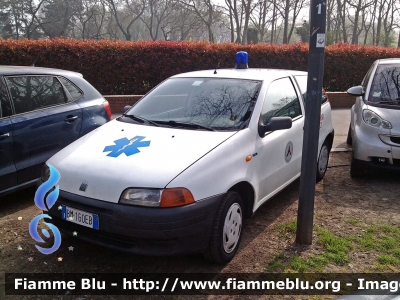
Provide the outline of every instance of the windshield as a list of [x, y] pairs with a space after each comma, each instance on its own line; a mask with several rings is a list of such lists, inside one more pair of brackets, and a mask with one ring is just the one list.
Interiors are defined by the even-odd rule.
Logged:
[[132, 116], [138, 117], [146, 120], [148, 125], [154, 122], [162, 126], [166, 126], [183, 127], [189, 124], [194, 125], [198, 125], [189, 127], [203, 130], [207, 128], [213, 130], [236, 130], [246, 126], [251, 114], [261, 86], [261, 81], [235, 79], [213, 78], [172, 78], [165, 81], [148, 94], [126, 113], [127, 117]]
[[400, 64], [393, 64], [389, 65], [378, 65], [372, 84], [368, 99], [369, 102], [390, 104], [391, 103], [398, 104], [400, 100]]

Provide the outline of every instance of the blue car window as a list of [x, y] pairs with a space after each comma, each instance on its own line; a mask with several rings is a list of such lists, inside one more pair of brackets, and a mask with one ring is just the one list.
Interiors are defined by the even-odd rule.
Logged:
[[4, 83], [3, 79], [0, 79], [0, 118], [5, 117], [12, 115], [12, 110], [11, 103], [8, 96], [7, 91], [7, 89]]
[[56, 77], [50, 76], [20, 76], [16, 77], [6, 77], [6, 79], [10, 92], [16, 114], [19, 114], [55, 105], [63, 104], [67, 102], [63, 87]]
[[83, 92], [75, 86], [72, 82], [67, 79], [62, 77], [58, 77], [61, 82], [67, 90], [71, 96], [74, 101], [75, 101], [79, 99], [83, 96]]

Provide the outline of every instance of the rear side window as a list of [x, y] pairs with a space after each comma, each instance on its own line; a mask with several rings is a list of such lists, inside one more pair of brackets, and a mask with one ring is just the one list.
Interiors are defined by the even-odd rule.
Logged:
[[72, 82], [65, 78], [61, 77], [59, 77], [59, 79], [64, 86], [68, 91], [74, 101], [78, 100], [79, 99], [83, 96], [83, 92], [75, 86]]
[[263, 124], [268, 124], [270, 119], [273, 117], [290, 117], [293, 119], [302, 114], [299, 100], [291, 81], [289, 78], [284, 78], [273, 81], [269, 86], [266, 97], [263, 105], [262, 112], [262, 116]]
[[[297, 75], [299, 76], [295, 76], [295, 78], [299, 86], [301, 92], [305, 101], [306, 98], [307, 84], [307, 76], [301, 75]], [[321, 100], [321, 105], [327, 102], [328, 100], [324, 93], [322, 93]]]
[[0, 80], [0, 118], [5, 117], [12, 115], [12, 110], [11, 103], [7, 94], [7, 89], [2, 78]]
[[16, 114], [19, 114], [43, 108], [66, 103], [67, 99], [63, 87], [57, 78], [52, 76], [20, 76], [16, 77], [7, 77], [6, 79], [14, 106]]

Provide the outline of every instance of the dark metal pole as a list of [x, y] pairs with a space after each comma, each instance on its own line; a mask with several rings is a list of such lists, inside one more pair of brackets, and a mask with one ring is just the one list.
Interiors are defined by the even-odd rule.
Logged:
[[312, 239], [315, 189], [318, 151], [318, 143], [320, 123], [322, 88], [324, 65], [325, 32], [326, 16], [326, 3], [322, 0], [311, 0], [310, 9], [310, 31], [307, 90], [306, 99], [306, 107], [302, 158], [298, 213], [296, 242], [302, 244], [312, 244]]

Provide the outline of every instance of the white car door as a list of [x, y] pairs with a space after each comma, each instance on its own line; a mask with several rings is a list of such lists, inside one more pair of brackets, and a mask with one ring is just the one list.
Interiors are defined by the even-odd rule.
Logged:
[[303, 129], [304, 123], [303, 108], [292, 81], [288, 76], [274, 81], [270, 83], [265, 97], [261, 115], [264, 124], [268, 124], [269, 120], [273, 117], [292, 117], [292, 128], [271, 132], [267, 132], [264, 137], [257, 136], [256, 146], [259, 164], [256, 171], [256, 176], [258, 179], [258, 201], [257, 206], [275, 194], [299, 176], [301, 168], [301, 158], [303, 138]]

